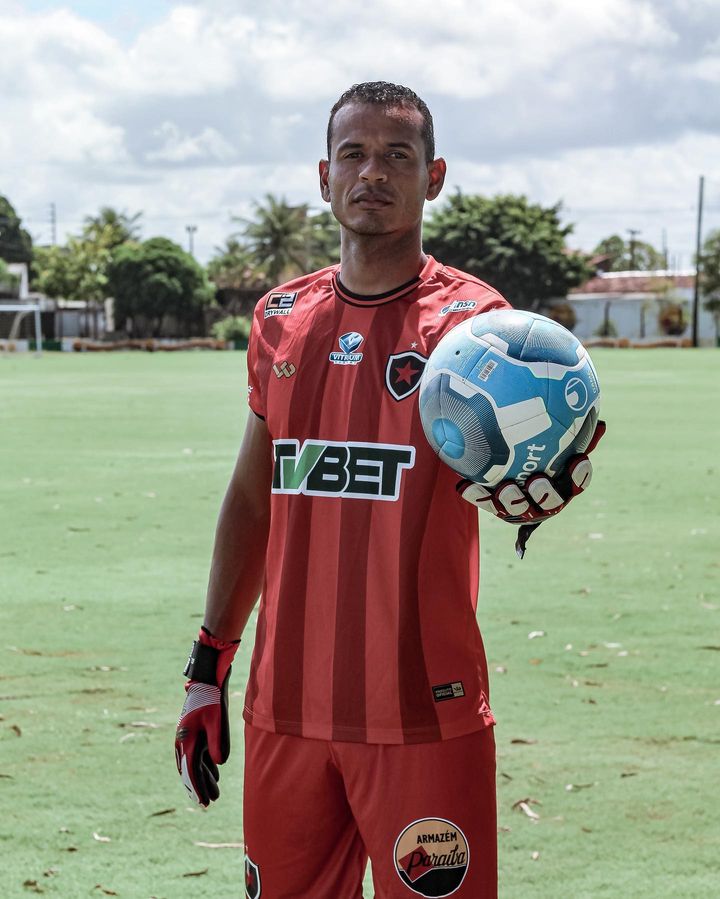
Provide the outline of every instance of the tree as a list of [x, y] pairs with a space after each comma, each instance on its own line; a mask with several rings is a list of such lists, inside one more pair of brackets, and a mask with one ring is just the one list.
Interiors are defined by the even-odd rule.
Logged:
[[340, 248], [340, 229], [333, 216], [327, 211], [311, 214], [306, 204], [292, 206], [284, 200], [267, 193], [264, 204], [256, 202], [254, 218], [233, 220], [243, 223], [243, 229], [229, 238], [225, 247], [217, 248], [217, 254], [208, 265], [209, 277], [222, 289], [268, 288], [303, 274], [326, 266], [338, 261]]
[[265, 205], [255, 202], [255, 218], [248, 220], [239, 220], [244, 222], [243, 237], [257, 264], [265, 273], [269, 282], [274, 284], [298, 276], [310, 269], [307, 239], [307, 205], [292, 206], [283, 198], [279, 199], [268, 193], [265, 198]]
[[265, 272], [257, 263], [252, 251], [235, 236], [228, 238], [224, 247], [216, 247], [216, 255], [208, 262], [207, 270], [210, 280], [221, 290], [228, 289], [239, 290], [256, 288], [262, 292], [269, 286]]
[[87, 303], [104, 300], [108, 294], [107, 268], [110, 261], [110, 251], [82, 239], [70, 238], [65, 246], [36, 247], [34, 251], [33, 270], [33, 282], [36, 289], [50, 297], [56, 298], [82, 300]]
[[658, 251], [649, 243], [636, 240], [626, 242], [620, 235], [614, 234], [600, 241], [594, 250], [592, 255], [610, 256], [608, 271], [651, 271], [665, 268], [665, 261], [662, 253]]
[[720, 228], [709, 233], [704, 242], [701, 257], [701, 267], [702, 277], [701, 281], [702, 291], [705, 297], [704, 306], [713, 315], [716, 331], [716, 343], [720, 344]]
[[573, 226], [561, 226], [559, 218], [560, 204], [545, 208], [528, 202], [525, 196], [504, 195], [488, 198], [478, 195], [465, 195], [458, 189], [441, 208], [432, 213], [426, 224], [424, 245], [427, 251], [449, 265], [467, 271], [488, 282], [518, 308], [536, 310], [550, 300], [565, 297], [569, 289], [580, 284], [592, 275], [582, 254], [567, 251], [565, 241]]
[[203, 307], [212, 302], [214, 294], [203, 269], [193, 257], [172, 241], [157, 237], [139, 244], [125, 243], [114, 250], [108, 271], [110, 291], [114, 297], [116, 319], [120, 322], [130, 318], [133, 331], [142, 330], [144, 321], [148, 322], [154, 336], [160, 336], [165, 319], [171, 316], [184, 325], [187, 331], [198, 322]]
[[319, 269], [340, 261], [340, 226], [330, 211], [323, 211], [307, 217], [309, 257], [311, 263], [310, 269]]
[[8, 264], [0, 257], [0, 298], [7, 297], [15, 298], [17, 295], [17, 287], [20, 280], [18, 276], [10, 272]]
[[82, 300], [86, 302], [103, 301], [108, 295], [108, 281], [107, 270], [111, 260], [111, 252], [117, 247], [127, 242], [136, 240], [139, 230], [140, 212], [130, 216], [124, 212], [118, 212], [110, 207], [102, 207], [97, 216], [87, 216], [82, 231], [78, 236], [70, 237], [64, 246], [35, 247], [33, 263], [34, 286], [49, 297]]
[[21, 227], [21, 221], [14, 208], [4, 196], [0, 195], [0, 257], [7, 262], [31, 264], [32, 256], [32, 240], [30, 234]]
[[140, 232], [140, 220], [143, 212], [138, 212], [131, 216], [125, 211], [119, 212], [111, 207], [103, 206], [96, 216], [86, 216], [82, 233], [83, 239], [105, 249], [111, 250], [124, 243], [139, 240]]

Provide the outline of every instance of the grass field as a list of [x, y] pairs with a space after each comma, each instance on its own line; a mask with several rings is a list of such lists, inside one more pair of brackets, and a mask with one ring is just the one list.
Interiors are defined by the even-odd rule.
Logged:
[[[252, 640], [246, 640], [233, 674], [236, 747], [222, 774], [223, 797], [209, 812], [189, 807], [173, 765], [173, 733], [182, 699], [181, 669], [200, 620], [216, 515], [246, 416], [243, 354], [195, 354], [54, 355], [0, 358], [0, 807], [0, 896], [122, 897], [174, 899], [243, 896], [242, 849], [217, 844], [241, 844], [241, 701]], [[595, 457], [596, 479], [590, 492], [533, 536], [524, 562], [515, 559], [511, 529], [492, 520], [484, 521], [481, 620], [492, 673], [492, 696], [498, 724], [501, 896], [505, 899], [593, 899], [603, 897], [708, 899], [717, 896], [720, 837], [717, 792], [720, 739], [720, 495], [718, 479], [720, 352], [660, 351], [595, 351], [609, 430]]]

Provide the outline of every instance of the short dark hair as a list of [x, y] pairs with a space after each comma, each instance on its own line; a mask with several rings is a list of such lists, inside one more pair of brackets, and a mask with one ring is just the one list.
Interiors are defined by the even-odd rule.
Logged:
[[415, 92], [404, 86], [382, 81], [355, 84], [343, 93], [331, 109], [327, 130], [327, 152], [330, 159], [333, 120], [338, 111], [344, 106], [354, 102], [376, 104], [386, 108], [396, 106], [416, 109], [421, 113], [423, 120], [421, 130], [426, 156], [426, 161], [431, 162], [435, 157], [435, 147], [433, 119], [427, 105]]

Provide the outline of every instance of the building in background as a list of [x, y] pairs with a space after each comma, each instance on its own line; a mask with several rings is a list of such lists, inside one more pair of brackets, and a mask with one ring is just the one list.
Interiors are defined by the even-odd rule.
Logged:
[[[652, 342], [660, 340], [686, 340], [692, 337], [692, 308], [695, 279], [694, 270], [675, 272], [661, 270], [653, 271], [598, 272], [592, 279], [571, 291], [566, 299], [552, 305], [552, 315], [572, 329], [581, 340], [603, 337], [625, 339], [634, 342]], [[698, 316], [698, 333], [700, 345], [715, 345], [715, 325], [712, 315], [702, 307], [702, 298]]]

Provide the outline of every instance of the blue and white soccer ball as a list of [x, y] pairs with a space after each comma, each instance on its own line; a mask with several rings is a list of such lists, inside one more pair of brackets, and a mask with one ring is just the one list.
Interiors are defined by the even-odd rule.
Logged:
[[547, 317], [520, 310], [498, 310], [467, 319], [444, 336], [430, 355], [419, 387], [419, 410], [426, 437], [439, 457], [461, 476], [490, 488], [509, 478], [523, 484], [532, 474], [544, 472], [553, 476], [562, 470], [570, 457], [585, 451], [593, 435], [598, 418], [600, 391], [595, 369], [585, 348], [571, 332]]

